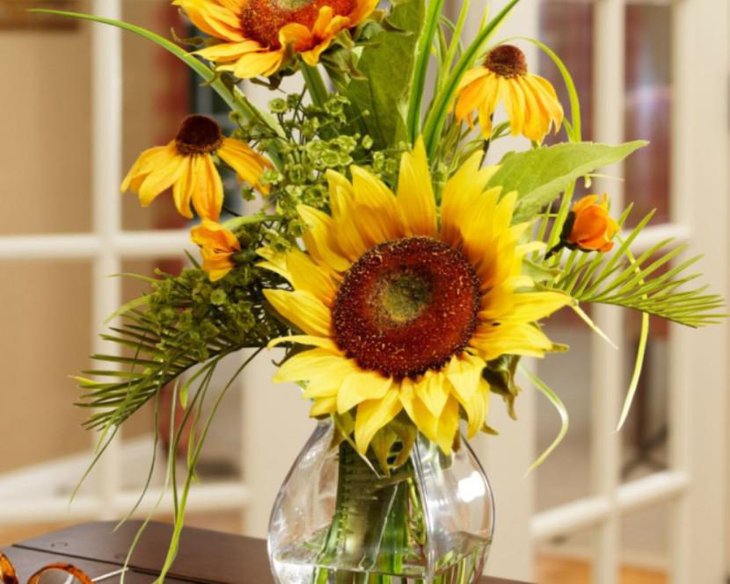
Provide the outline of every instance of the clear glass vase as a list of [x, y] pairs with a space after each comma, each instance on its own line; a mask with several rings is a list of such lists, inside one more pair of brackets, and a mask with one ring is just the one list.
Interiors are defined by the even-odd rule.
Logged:
[[484, 567], [492, 538], [494, 511], [492, 492], [485, 473], [465, 440], [460, 449], [448, 457], [435, 445], [419, 435], [407, 461], [389, 476], [383, 476], [376, 464], [362, 459], [346, 441], [334, 446], [334, 426], [328, 421], [319, 423], [282, 485], [272, 512], [268, 540], [269, 557], [276, 582], [282, 584], [471, 584], [478, 582]]

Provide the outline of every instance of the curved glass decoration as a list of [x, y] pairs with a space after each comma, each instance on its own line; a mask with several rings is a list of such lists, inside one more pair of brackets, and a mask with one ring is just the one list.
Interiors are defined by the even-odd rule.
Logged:
[[468, 444], [462, 440], [460, 449], [448, 457], [435, 445], [419, 435], [408, 459], [389, 476], [384, 476], [377, 463], [362, 459], [346, 441], [335, 446], [333, 424], [329, 421], [319, 423], [282, 485], [272, 512], [268, 541], [269, 556], [276, 581], [280, 584], [473, 584], [481, 577], [492, 538], [494, 511], [492, 492], [487, 477]]

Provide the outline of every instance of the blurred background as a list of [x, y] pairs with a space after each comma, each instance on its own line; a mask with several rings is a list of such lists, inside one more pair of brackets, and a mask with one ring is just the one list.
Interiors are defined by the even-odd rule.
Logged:
[[[27, 14], [27, 7], [40, 6], [110, 14], [168, 36], [173, 28], [181, 38], [193, 31], [168, 0], [0, 0], [0, 104], [3, 115], [0, 144], [0, 306], [0, 547], [65, 524], [123, 515], [132, 505], [146, 477], [155, 433], [166, 436], [165, 422], [156, 426], [149, 408], [136, 415], [69, 508], [68, 498], [90, 460], [94, 438], [80, 428], [87, 412], [73, 406], [78, 391], [70, 376], [90, 366], [89, 355], [101, 347], [95, 337], [118, 302], [135, 298], [146, 288], [137, 281], [108, 274], [182, 269], [188, 229], [165, 196], [143, 211], [134, 196], [118, 194], [118, 180], [143, 149], [169, 142], [187, 112], [207, 113], [228, 124], [225, 110], [182, 63], [145, 40], [88, 23]], [[517, 424], [496, 411], [494, 421], [502, 436], [476, 441], [495, 486], [498, 513], [495, 546], [487, 573], [541, 583], [720, 584], [730, 572], [728, 541], [728, 326], [694, 333], [654, 321], [640, 390], [626, 428], [614, 433], [623, 392], [630, 378], [639, 334], [639, 317], [606, 309], [591, 314], [620, 346], [614, 352], [568, 313], [550, 320], [549, 336], [570, 345], [571, 351], [535, 365], [568, 406], [572, 424], [565, 442], [540, 469], [526, 476], [526, 468], [553, 439], [560, 425], [552, 409], [528, 391], [519, 399]], [[655, 226], [638, 245], [647, 247], [666, 236], [689, 242], [705, 258], [701, 265], [715, 291], [728, 295], [728, 94], [730, 12], [724, 0], [524, 0], [498, 39], [530, 35], [546, 43], [564, 59], [575, 78], [582, 104], [585, 139], [612, 143], [641, 138], [652, 142], [621, 168], [608, 169], [590, 190], [635, 203], [634, 222], [656, 208]], [[208, 440], [189, 514], [189, 524], [263, 537], [276, 490], [312, 428], [306, 405], [292, 387], [271, 386], [271, 354], [258, 358], [235, 391], [231, 391]], [[531, 69], [550, 79], [568, 104], [560, 75], [551, 60], [525, 41], [514, 41], [527, 51]], [[246, 93], [266, 104], [262, 89], [248, 85]], [[155, 492], [140, 506], [140, 513], [152, 511]], [[158, 493], [165, 478], [161, 469], [152, 478]], [[479, 24], [479, 0], [470, 23], [473, 32]], [[453, 0], [448, 8], [453, 15], [461, 3]], [[164, 502], [157, 515], [167, 518]]]

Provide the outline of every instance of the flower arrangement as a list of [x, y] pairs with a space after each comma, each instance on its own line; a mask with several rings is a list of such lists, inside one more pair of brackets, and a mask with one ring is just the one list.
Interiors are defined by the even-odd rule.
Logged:
[[[461, 421], [468, 437], [493, 430], [487, 421], [492, 396], [502, 397], [513, 417], [519, 390], [515, 378], [520, 359], [568, 349], [547, 337], [539, 323], [560, 309], [572, 310], [601, 335], [582, 307], [599, 302], [642, 312], [645, 344], [650, 314], [696, 328], [721, 319], [722, 299], [690, 286], [693, 258], [674, 263], [682, 249], [663, 241], [635, 258], [630, 246], [652, 216], [623, 231], [632, 208], [613, 211], [608, 194], [591, 194], [574, 201], [575, 184], [646, 145], [641, 141], [612, 145], [582, 142], [579, 100], [569, 73], [557, 55], [536, 40], [563, 75], [570, 103], [561, 104], [551, 83], [530, 71], [521, 48], [495, 42], [495, 32], [519, 1], [515, 0], [483, 24], [473, 41], [461, 39], [471, 6], [465, 1], [456, 23], [443, 16], [443, 0], [173, 0], [203, 35], [174, 43], [131, 24], [88, 15], [56, 12], [121, 27], [155, 42], [188, 64], [228, 104], [233, 131], [228, 135], [210, 117], [190, 115], [170, 142], [143, 152], [125, 178], [121, 190], [136, 193], [145, 207], [169, 190], [181, 216], [200, 219], [190, 236], [201, 252], [180, 275], [157, 273], [148, 293], [118, 311], [124, 323], [103, 337], [132, 351], [124, 357], [95, 355], [99, 367], [79, 378], [83, 405], [93, 409], [86, 426], [102, 431], [103, 440], [170, 383], [200, 437], [190, 443], [189, 474], [176, 505], [177, 538], [187, 495], [210, 420], [199, 419], [199, 405], [210, 396], [212, 374], [222, 359], [243, 349], [285, 348], [275, 381], [300, 383], [314, 418], [333, 420], [336, 444], [345, 444], [382, 477], [399, 472], [418, 439], [425, 439], [447, 457], [461, 448]], [[239, 80], [252, 79], [276, 92], [284, 78], [301, 74], [304, 90], [272, 98], [266, 111], [253, 105], [239, 88]], [[261, 202], [261, 210], [241, 217], [226, 210], [220, 168], [229, 167], [240, 181], [242, 198]], [[489, 147], [507, 135], [525, 137], [524, 148], [492, 161]], [[530, 380], [568, 420], [557, 393], [528, 371]], [[628, 388], [624, 417], [637, 385]]]

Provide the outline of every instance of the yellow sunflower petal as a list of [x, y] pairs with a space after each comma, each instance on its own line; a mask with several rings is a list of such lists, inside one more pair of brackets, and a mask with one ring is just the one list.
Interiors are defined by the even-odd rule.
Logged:
[[436, 234], [436, 205], [431, 176], [423, 138], [419, 137], [412, 152], [407, 152], [402, 156], [398, 181], [398, 189], [397, 202], [406, 230], [406, 235], [420, 235], [432, 237]]
[[470, 346], [477, 350], [478, 354], [487, 362], [505, 354], [544, 357], [545, 352], [552, 350], [553, 344], [550, 340], [539, 328], [531, 324], [509, 323], [490, 327], [485, 327], [474, 334], [470, 342]]
[[404, 236], [404, 231], [396, 199], [393, 193], [381, 180], [365, 170], [355, 166], [351, 168], [354, 194], [353, 209], [357, 217], [356, 226], [368, 247]]
[[338, 272], [344, 272], [351, 266], [351, 262], [343, 255], [335, 241], [334, 235], [335, 229], [335, 224], [332, 217], [321, 211], [305, 205], [298, 205], [297, 210], [301, 218], [309, 228], [302, 236], [308, 252], [318, 261], [323, 263]]
[[320, 417], [332, 414], [336, 412], [336, 398], [332, 397], [328, 397], [315, 401], [315, 402], [310, 409], [309, 416], [312, 417]]
[[285, 343], [291, 343], [322, 348], [334, 353], [338, 352], [338, 349], [335, 343], [332, 339], [325, 337], [321, 337], [310, 335], [290, 335], [277, 338], [269, 342], [266, 348], [272, 348]]
[[322, 301], [325, 305], [330, 306], [334, 300], [338, 288], [331, 276], [331, 272], [320, 266], [312, 260], [310, 256], [297, 249], [292, 249], [286, 256], [287, 269], [289, 276], [288, 278], [296, 290], [302, 290], [310, 293]]
[[375, 433], [395, 418], [402, 409], [398, 391], [394, 389], [390, 389], [382, 399], [364, 401], [358, 405], [355, 423], [355, 440], [357, 448], [361, 455], [365, 455]]
[[558, 310], [573, 303], [573, 299], [568, 295], [560, 292], [543, 291], [531, 293], [518, 293], [514, 295], [514, 300], [511, 312], [502, 317], [505, 322], [521, 322], [525, 323], [534, 322], [546, 317]]
[[204, 32], [221, 39], [232, 41], [243, 41], [240, 22], [236, 14], [227, 7], [208, 0], [174, 0], [173, 5], [180, 6], [186, 13], [195, 26]]
[[313, 33], [305, 26], [299, 23], [289, 23], [280, 29], [279, 34], [279, 40], [282, 46], [291, 46], [297, 52], [302, 51], [310, 47], [314, 41]]
[[261, 46], [258, 42], [250, 40], [246, 40], [242, 42], [226, 43], [222, 43], [205, 48], [194, 52], [194, 54], [199, 56], [204, 59], [221, 63], [227, 63], [235, 61], [245, 54], [252, 52], [256, 52], [261, 50]]
[[454, 247], [460, 247], [462, 243], [461, 226], [472, 212], [471, 203], [478, 198], [484, 190], [489, 179], [495, 173], [494, 169], [480, 169], [482, 158], [481, 152], [476, 152], [467, 160], [447, 182], [443, 189], [441, 209], [441, 238]]
[[379, 0], [357, 0], [356, 5], [348, 16], [352, 26], [356, 26], [372, 14], [379, 4]]
[[446, 377], [440, 372], [429, 371], [425, 374], [421, 380], [415, 383], [415, 391], [418, 398], [426, 407], [431, 414], [436, 418], [440, 416], [449, 398], [449, 391]]
[[331, 327], [331, 319], [330, 310], [318, 299], [309, 293], [301, 291], [265, 290], [264, 294], [267, 300], [280, 315], [299, 328], [306, 334], [326, 337], [330, 335]]
[[459, 423], [460, 419], [459, 410], [459, 403], [457, 399], [452, 396], [450, 396], [439, 419], [437, 431], [436, 442], [441, 450], [448, 455], [452, 452], [454, 440], [459, 429]]
[[471, 438], [478, 433], [486, 421], [488, 413], [490, 390], [488, 383], [481, 378], [475, 390], [467, 397], [461, 394], [456, 387], [454, 390], [454, 394], [466, 414], [468, 423], [467, 430], [467, 437]]
[[376, 372], [370, 371], [358, 371], [347, 376], [338, 391], [337, 400], [337, 409], [340, 414], [344, 413], [366, 400], [378, 400], [384, 397], [392, 385], [392, 378], [387, 378]]
[[350, 360], [345, 358], [341, 354], [326, 349], [316, 348], [296, 354], [281, 365], [274, 376], [274, 382], [278, 383], [293, 382], [308, 382], [310, 387], [322, 386], [327, 387], [340, 387], [347, 376], [354, 372], [358, 371], [356, 364]]
[[416, 426], [420, 432], [430, 440], [435, 442], [437, 439], [438, 419], [434, 416], [417, 396], [416, 387], [417, 382], [406, 378], [402, 380], [399, 394], [399, 398], [403, 407], [411, 420]]
[[453, 357], [444, 372], [446, 377], [453, 387], [461, 400], [468, 401], [477, 389], [482, 379], [482, 373], [486, 364], [484, 360], [478, 356], [467, 353], [463, 353], [462, 355]]
[[269, 76], [274, 74], [280, 67], [284, 58], [284, 48], [273, 51], [264, 50], [257, 52], [250, 52], [241, 56], [233, 66], [225, 66], [219, 68], [222, 70], [232, 70], [235, 76], [241, 79], [248, 79], [260, 76]]

